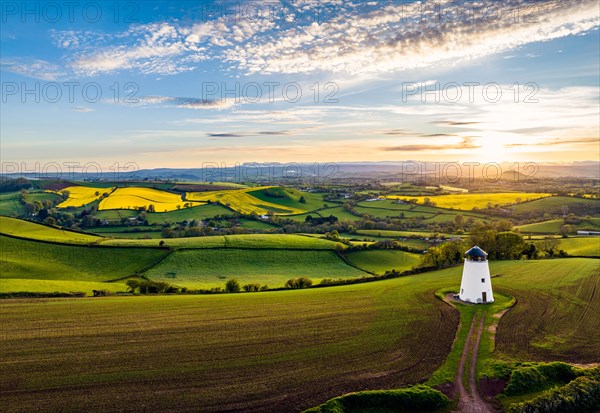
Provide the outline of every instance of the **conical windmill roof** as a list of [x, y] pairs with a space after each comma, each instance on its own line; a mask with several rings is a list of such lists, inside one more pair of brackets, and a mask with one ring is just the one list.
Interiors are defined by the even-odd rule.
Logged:
[[474, 246], [465, 253], [466, 256], [469, 257], [481, 257], [485, 258], [488, 254], [479, 247], [478, 246]]

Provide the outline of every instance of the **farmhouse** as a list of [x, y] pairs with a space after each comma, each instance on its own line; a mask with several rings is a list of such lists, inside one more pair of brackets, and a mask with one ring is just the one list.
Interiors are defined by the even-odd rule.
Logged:
[[477, 246], [474, 246], [465, 253], [465, 258], [459, 297], [463, 301], [473, 303], [489, 303], [494, 301], [489, 268], [487, 257], [487, 253]]

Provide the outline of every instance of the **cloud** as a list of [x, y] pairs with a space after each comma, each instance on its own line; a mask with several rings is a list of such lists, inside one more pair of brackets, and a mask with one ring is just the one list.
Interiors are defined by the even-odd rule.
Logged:
[[91, 108], [78, 106], [73, 108], [73, 111], [81, 113], [85, 113], [94, 112], [95, 110]]
[[479, 124], [479, 122], [469, 121], [452, 121], [445, 120], [441, 121], [433, 121], [429, 123], [437, 125], [454, 126], [466, 126]]
[[545, 41], [586, 32], [599, 26], [597, 0], [576, 0], [565, 2], [546, 0], [532, 3], [526, 0], [509, 0], [504, 2], [487, 1], [458, 4], [447, 2], [418, 2], [410, 4], [391, 4], [384, 2], [357, 3], [329, 2], [322, 14], [313, 14], [317, 6], [304, 3], [288, 7], [277, 3], [277, 12], [243, 18], [227, 16], [186, 25], [180, 21], [162, 22], [133, 26], [123, 33], [115, 34], [67, 31], [54, 33], [55, 44], [74, 55], [68, 57], [68, 66], [79, 75], [88, 76], [134, 69], [143, 74], [171, 75], [197, 69], [200, 62], [208, 60], [221, 62], [246, 74], [262, 73], [307, 74], [317, 72], [354, 75], [365, 75], [450, 65], [516, 49], [528, 43]]
[[206, 135], [210, 137], [227, 138], [239, 138], [248, 136], [250, 135], [238, 133], [209, 133]]
[[0, 68], [5, 71], [32, 78], [48, 81], [56, 81], [66, 77], [66, 71], [59, 66], [40, 59], [20, 58], [9, 58], [0, 60]]
[[461, 142], [453, 144], [437, 144], [433, 145], [429, 144], [411, 144], [388, 147], [381, 148], [382, 150], [387, 151], [414, 152], [433, 151], [445, 150], [443, 151], [452, 150], [479, 149], [481, 146], [474, 144], [471, 137], [464, 137]]
[[294, 134], [296, 132], [289, 130], [278, 130], [274, 131], [261, 131], [255, 132], [233, 133], [209, 133], [206, 135], [210, 137], [225, 138], [238, 138], [256, 136], [286, 136]]
[[198, 110], [219, 110], [228, 109], [234, 106], [235, 102], [229, 99], [205, 99], [189, 97], [156, 96], [145, 96], [136, 99], [138, 100], [137, 104], [143, 106], [156, 106], [173, 107]]
[[583, 138], [566, 139], [556, 138], [548, 140], [541, 141], [537, 141], [534, 143], [514, 143], [506, 144], [505, 147], [509, 148], [514, 147], [537, 146], [549, 146], [564, 145], [583, 144], [596, 143], [596, 144], [600, 141], [600, 137], [591, 137], [593, 138], [581, 137]]
[[[318, 71], [357, 74], [387, 72], [436, 66], [443, 63], [454, 63], [478, 58], [511, 50], [528, 43], [544, 41], [585, 32], [598, 26], [597, 0], [579, 0], [562, 3], [547, 1], [531, 4], [523, 0], [513, 0], [504, 2], [487, 2], [452, 5], [442, 4], [441, 14], [435, 11], [436, 4], [432, 2], [383, 6], [369, 13], [357, 15], [342, 15], [330, 22], [291, 29], [266, 38], [257, 38], [242, 46], [236, 46], [226, 51], [227, 59], [238, 64], [241, 69], [251, 73], [310, 73]], [[449, 15], [453, 7], [458, 8], [459, 18]], [[514, 14], [515, 9], [519, 10], [521, 18], [515, 21]], [[407, 11], [407, 7], [416, 7], [415, 11]], [[522, 12], [529, 7], [528, 13]]]

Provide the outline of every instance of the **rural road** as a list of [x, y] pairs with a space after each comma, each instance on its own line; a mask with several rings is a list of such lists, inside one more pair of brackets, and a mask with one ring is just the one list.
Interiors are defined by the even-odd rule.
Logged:
[[[484, 316], [475, 314], [470, 327], [455, 379], [455, 387], [459, 396], [459, 400], [457, 409], [455, 413], [493, 413], [479, 393], [476, 380], [476, 366], [479, 347], [481, 337], [484, 327]], [[464, 376], [465, 364], [469, 358], [468, 390], [464, 385]]]

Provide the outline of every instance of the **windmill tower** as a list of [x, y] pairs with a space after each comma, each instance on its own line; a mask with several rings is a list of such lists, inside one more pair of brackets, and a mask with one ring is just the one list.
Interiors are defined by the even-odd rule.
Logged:
[[487, 253], [477, 246], [474, 246], [466, 252], [459, 297], [463, 301], [473, 303], [489, 303], [494, 301], [488, 262], [487, 259]]

